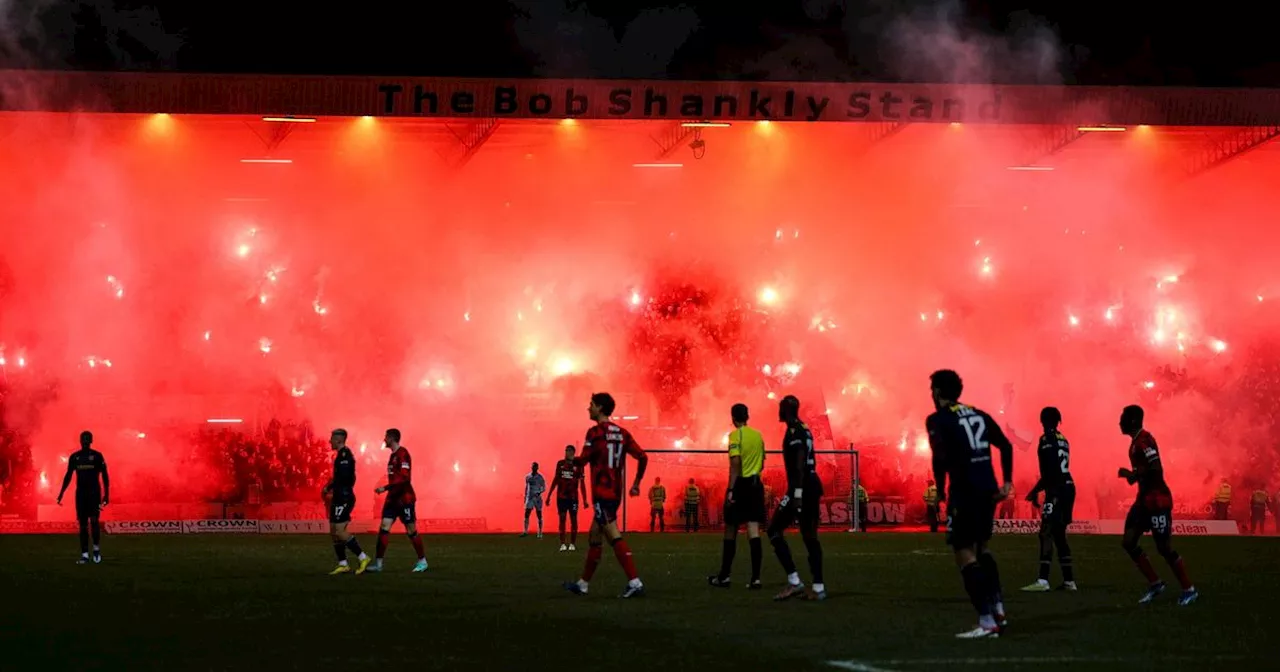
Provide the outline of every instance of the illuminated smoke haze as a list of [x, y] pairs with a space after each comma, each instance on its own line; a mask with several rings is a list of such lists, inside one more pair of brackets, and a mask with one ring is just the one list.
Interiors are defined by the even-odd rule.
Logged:
[[[701, 132], [708, 149], [700, 161], [683, 148], [671, 156], [683, 169], [643, 169], [666, 126], [639, 122], [507, 122], [461, 171], [453, 167], [466, 121], [335, 119], [288, 126], [241, 118], [0, 114], [0, 332], [9, 424], [31, 433], [37, 468], [55, 480], [80, 428], [94, 429], [115, 470], [117, 501], [143, 501], [156, 483], [203, 491], [212, 469], [205, 463], [172, 468], [170, 458], [207, 419], [240, 418], [246, 431], [271, 419], [311, 421], [319, 433], [341, 425], [368, 451], [361, 481], [371, 488], [380, 476], [382, 429], [398, 426], [415, 455], [424, 516], [486, 516], [496, 525], [515, 525], [521, 477], [535, 458], [548, 470], [565, 444], [581, 442], [590, 392], [610, 389], [641, 441], [651, 447], [717, 447], [726, 428], [728, 405], [742, 400], [776, 447], [775, 397], [795, 391], [811, 418], [827, 409], [837, 445], [860, 445], [873, 493], [889, 482], [917, 485], [928, 470], [922, 419], [930, 411], [926, 376], [937, 367], [957, 368], [966, 381], [966, 397], [1033, 441], [1041, 405], [1061, 407], [1083, 498], [1101, 482], [1124, 494], [1114, 475], [1128, 443], [1115, 426], [1123, 404], [1144, 403], [1181, 498], [1203, 500], [1216, 477], [1273, 473], [1276, 461], [1271, 400], [1277, 385], [1275, 245], [1269, 219], [1275, 151], [1264, 148], [1187, 183], [1170, 179], [1197, 148], [1231, 130], [1145, 129], [1089, 134], [1027, 172], [1028, 149], [1045, 128], [915, 125], [876, 143], [873, 125], [740, 124]], [[1020, 46], [974, 36], [935, 16], [893, 18], [886, 32], [902, 49], [887, 52], [902, 72], [933, 82], [1006, 78], [1001, 64], [1016, 56], [1015, 72], [1052, 82], [1060, 62], [1052, 39], [1035, 28]], [[790, 44], [752, 66], [778, 79], [829, 69], [831, 54]], [[600, 26], [577, 42], [582, 53], [621, 55], [627, 44]], [[648, 75], [682, 42], [678, 38], [636, 68]], [[1018, 481], [1034, 479], [1034, 458], [1020, 452]], [[672, 9], [673, 21], [692, 31], [697, 18]], [[688, 473], [659, 463], [653, 473], [671, 478]], [[530, 23], [562, 20], [529, 10]]]

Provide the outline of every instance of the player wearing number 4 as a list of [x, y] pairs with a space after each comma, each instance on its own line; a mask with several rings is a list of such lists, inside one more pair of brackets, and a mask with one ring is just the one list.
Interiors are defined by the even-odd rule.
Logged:
[[1161, 459], [1154, 437], [1143, 428], [1144, 410], [1136, 405], [1124, 407], [1120, 420], [1121, 432], [1131, 437], [1129, 452], [1130, 468], [1121, 468], [1117, 474], [1132, 484], [1138, 484], [1137, 498], [1126, 518], [1122, 545], [1149, 583], [1149, 588], [1140, 600], [1140, 604], [1148, 603], [1164, 592], [1166, 585], [1155, 572], [1151, 562], [1139, 546], [1139, 540], [1144, 533], [1150, 531], [1158, 551], [1175, 572], [1183, 591], [1177, 603], [1185, 607], [1198, 599], [1198, 592], [1190, 580], [1183, 559], [1171, 548], [1173, 502], [1171, 492], [1164, 479]]
[[388, 463], [388, 483], [376, 489], [375, 494], [386, 493], [377, 542], [376, 561], [369, 571], [381, 572], [391, 529], [396, 519], [401, 521], [417, 555], [417, 561], [412, 571], [416, 573], [426, 571], [428, 567], [425, 557], [423, 543], [416, 526], [416, 496], [411, 479], [411, 458], [408, 450], [400, 445], [401, 432], [393, 427], [385, 432], [384, 447], [392, 451]]
[[[987, 546], [991, 538], [997, 502], [1008, 497], [1012, 489], [1012, 444], [988, 413], [958, 402], [964, 386], [956, 371], [940, 370], [931, 374], [931, 394], [937, 410], [926, 419], [926, 426], [933, 455], [933, 470], [941, 497], [948, 500], [947, 542], [953, 549], [965, 588], [979, 617], [978, 628], [955, 635], [962, 639], [998, 637], [1007, 624], [997, 563]], [[992, 464], [991, 446], [1000, 450], [1003, 486], [998, 486]], [[951, 490], [946, 489], [948, 476]]]
[[636, 460], [636, 471], [629, 493], [631, 497], [639, 497], [642, 479], [647, 467], [648, 457], [635, 441], [629, 432], [610, 420], [616, 406], [614, 399], [607, 393], [592, 394], [588, 412], [595, 424], [588, 430], [581, 455], [572, 460], [576, 466], [591, 465], [591, 472], [594, 519], [589, 531], [589, 549], [581, 580], [564, 583], [565, 589], [579, 595], [587, 594], [590, 582], [601, 560], [603, 543], [606, 539], [613, 548], [616, 557], [626, 573], [628, 584], [621, 597], [632, 598], [644, 595], [644, 585], [638, 577], [630, 548], [618, 529], [617, 514], [622, 495], [625, 456], [630, 455]]
[[[1069, 443], [1058, 427], [1062, 420], [1061, 412], [1052, 406], [1041, 410], [1040, 419], [1044, 431], [1040, 439], [1037, 451], [1040, 477], [1026, 499], [1041, 509], [1039, 573], [1037, 581], [1021, 589], [1026, 592], [1045, 592], [1050, 590], [1049, 578], [1052, 562], [1053, 551], [1056, 544], [1063, 577], [1061, 590], [1072, 591], [1077, 590], [1066, 532], [1071, 523], [1076, 491], [1069, 469]], [[1038, 494], [1042, 491], [1046, 494], [1043, 505], [1038, 506]]]

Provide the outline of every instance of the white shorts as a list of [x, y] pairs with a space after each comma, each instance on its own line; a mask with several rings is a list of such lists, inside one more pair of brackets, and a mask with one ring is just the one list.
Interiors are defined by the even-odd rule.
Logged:
[[535, 498], [526, 500], [525, 509], [528, 510], [532, 509], [541, 510], [543, 507], [543, 501], [539, 498]]

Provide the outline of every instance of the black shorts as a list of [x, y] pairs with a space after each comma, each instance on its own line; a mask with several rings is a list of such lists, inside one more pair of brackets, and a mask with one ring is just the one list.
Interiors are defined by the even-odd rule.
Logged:
[[820, 521], [820, 507], [821, 491], [811, 499], [805, 496], [800, 503], [789, 496], [784, 496], [779, 502], [778, 506], [769, 522], [768, 531], [770, 535], [780, 534], [793, 524], [797, 525], [802, 529], [808, 527], [816, 529]]
[[1137, 529], [1141, 533], [1150, 532], [1153, 538], [1168, 538], [1172, 535], [1173, 525], [1173, 503], [1171, 494], [1167, 491], [1156, 490], [1148, 493], [1141, 493], [1130, 509], [1125, 520], [1125, 531]]
[[404, 505], [387, 498], [382, 509], [381, 517], [383, 520], [390, 519], [394, 520], [398, 519], [404, 524], [416, 523], [416, 503]]
[[575, 515], [578, 513], [579, 505], [579, 501], [576, 499], [563, 499], [557, 498], [557, 510], [559, 514], [570, 514]]
[[997, 505], [994, 492], [987, 495], [979, 494], [948, 501], [946, 543], [954, 548], [965, 548], [988, 542], [992, 536]]
[[1056, 489], [1051, 493], [1047, 492], [1041, 511], [1042, 523], [1046, 525], [1060, 525], [1064, 527], [1069, 526], [1073, 521], [1073, 512], [1076, 493], [1074, 484], [1068, 484]]
[[350, 495], [335, 495], [330, 503], [328, 514], [330, 523], [335, 524], [342, 524], [349, 523], [352, 518], [352, 512], [356, 501], [353, 493]]
[[81, 520], [99, 517], [101, 509], [101, 494], [97, 492], [82, 493], [77, 492], [75, 497], [76, 513], [77, 519]]
[[727, 525], [736, 527], [748, 523], [764, 523], [767, 517], [765, 505], [763, 484], [759, 476], [747, 478], [739, 478], [733, 487], [732, 502], [725, 503], [724, 518]]
[[595, 499], [593, 506], [593, 517], [595, 522], [602, 526], [616, 523], [618, 510], [620, 506], [620, 500], [611, 500]]

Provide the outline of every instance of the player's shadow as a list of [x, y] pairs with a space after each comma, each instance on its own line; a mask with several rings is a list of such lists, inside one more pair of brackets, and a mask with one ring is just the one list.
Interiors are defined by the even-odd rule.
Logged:
[[1132, 612], [1132, 605], [1117, 604], [1113, 605], [1100, 605], [1076, 609], [1055, 610], [1051, 613], [1022, 617], [1018, 617], [1014, 623], [1015, 631], [1020, 633], [1024, 632], [1034, 634], [1077, 627], [1080, 622], [1094, 617], [1115, 615]]

